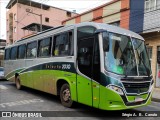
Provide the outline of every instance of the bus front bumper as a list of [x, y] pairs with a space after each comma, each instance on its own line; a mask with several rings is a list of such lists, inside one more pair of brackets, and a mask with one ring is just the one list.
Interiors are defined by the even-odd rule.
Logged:
[[[151, 98], [153, 89], [151, 92], [141, 95], [134, 95], [130, 96], [120, 95], [117, 93], [111, 90], [107, 89], [106, 88], [106, 93], [109, 94], [105, 96], [107, 97], [102, 96], [104, 97], [99, 99], [101, 100], [100, 103], [99, 108], [105, 110], [120, 110], [131, 109], [144, 106], [149, 105], [151, 102]], [[138, 97], [140, 97], [143, 99], [139, 100], [135, 99]], [[104, 92], [103, 94], [105, 94]]]

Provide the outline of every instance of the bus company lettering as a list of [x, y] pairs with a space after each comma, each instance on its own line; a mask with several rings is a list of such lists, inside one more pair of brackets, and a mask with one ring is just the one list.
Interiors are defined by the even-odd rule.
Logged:
[[46, 63], [46, 68], [49, 69], [64, 69], [62, 70], [66, 69], [70, 69], [71, 67], [71, 65], [69, 64], [56, 65], [47, 65]]
[[49, 69], [60, 69], [63, 68], [59, 65], [47, 65], [46, 63], [46, 68]]

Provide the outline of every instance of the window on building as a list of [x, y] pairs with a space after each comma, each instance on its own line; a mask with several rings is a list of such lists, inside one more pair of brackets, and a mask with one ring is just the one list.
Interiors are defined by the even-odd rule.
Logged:
[[49, 18], [47, 17], [45, 17], [45, 22], [49, 22]]
[[72, 32], [65, 32], [67, 33], [63, 33], [59, 35], [55, 36], [54, 41], [54, 48], [53, 51], [54, 49], [53, 54], [55, 56], [65, 56], [70, 55], [71, 42], [72, 36]]
[[33, 43], [28, 43], [27, 48], [27, 58], [35, 58], [37, 55], [37, 42], [31, 42]]
[[10, 49], [6, 49], [5, 52], [5, 60], [9, 60], [10, 58]]
[[66, 13], [67, 17], [71, 17], [71, 12], [67, 11]]
[[20, 45], [18, 48], [18, 59], [24, 59], [25, 58], [26, 50], [26, 45]]
[[157, 0], [157, 4], [156, 2], [157, 6], [157, 9], [160, 9], [160, 0]]
[[11, 58], [10, 56], [11, 60], [15, 60], [17, 57], [17, 47], [13, 47], [12, 49], [11, 47]]
[[14, 27], [14, 33], [16, 33], [16, 27]]
[[16, 20], [16, 14], [14, 14], [14, 20]]
[[152, 47], [151, 46], [147, 46], [148, 56], [151, 61], [152, 59]]
[[147, 12], [152, 11], [156, 9], [156, 4], [157, 0], [145, 0], [145, 12]]
[[39, 45], [38, 54], [39, 57], [46, 57], [51, 55], [51, 42], [52, 38], [50, 36], [49, 38], [45, 38], [45, 39], [39, 41]]

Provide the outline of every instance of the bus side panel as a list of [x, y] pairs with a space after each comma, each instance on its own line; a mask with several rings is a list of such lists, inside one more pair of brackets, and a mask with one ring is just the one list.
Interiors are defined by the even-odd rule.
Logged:
[[20, 73], [23, 69], [24, 71], [25, 65], [25, 64], [24, 60], [8, 60], [4, 62], [4, 70], [6, 79], [11, 80], [13, 80], [14, 82], [15, 77], [15, 73]]

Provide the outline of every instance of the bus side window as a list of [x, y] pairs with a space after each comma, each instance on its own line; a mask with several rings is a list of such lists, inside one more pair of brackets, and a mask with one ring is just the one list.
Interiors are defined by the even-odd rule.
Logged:
[[26, 45], [20, 45], [18, 48], [18, 59], [24, 59], [26, 54]]
[[28, 43], [27, 48], [27, 58], [35, 58], [37, 54], [37, 41], [30, 43]]
[[6, 49], [5, 52], [5, 60], [9, 60], [10, 58], [10, 49]]
[[39, 41], [38, 55], [38, 57], [46, 57], [51, 55], [51, 42], [52, 38], [50, 36], [49, 38], [45, 38], [45, 39]]
[[11, 60], [15, 60], [17, 57], [17, 47], [13, 47], [12, 49], [11, 47], [11, 57], [10, 55]]
[[58, 35], [54, 37], [54, 51], [53, 52], [54, 56], [65, 56], [69, 55], [70, 50], [70, 46], [69, 35], [68, 33], [65, 33]]

